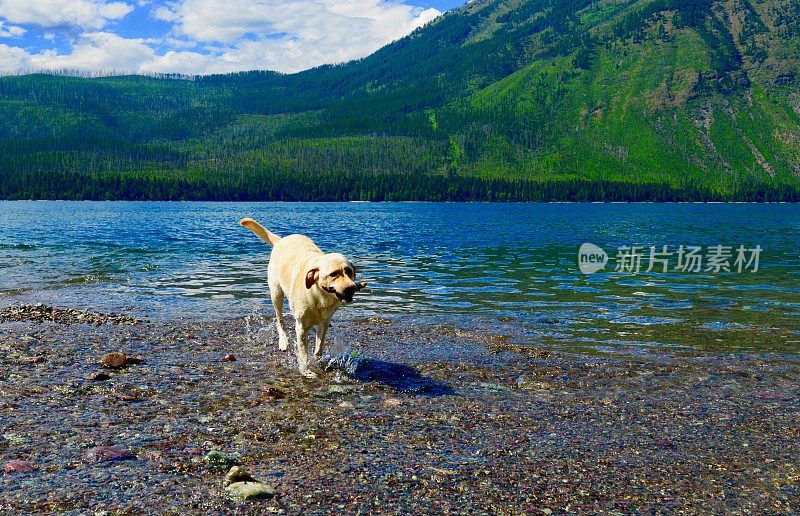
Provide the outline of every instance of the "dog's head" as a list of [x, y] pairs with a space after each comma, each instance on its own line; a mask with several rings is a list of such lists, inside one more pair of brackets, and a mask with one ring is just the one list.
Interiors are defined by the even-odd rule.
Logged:
[[355, 266], [344, 256], [338, 253], [330, 253], [322, 256], [318, 259], [314, 267], [307, 272], [305, 283], [308, 290], [316, 284], [325, 292], [335, 295], [339, 301], [347, 303], [352, 302], [354, 294], [366, 286], [366, 282], [355, 282], [356, 274]]

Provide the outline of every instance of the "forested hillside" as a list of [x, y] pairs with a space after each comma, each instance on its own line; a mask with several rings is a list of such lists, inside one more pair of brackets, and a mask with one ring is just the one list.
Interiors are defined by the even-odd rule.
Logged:
[[267, 71], [191, 78], [135, 76], [92, 78], [45, 74], [0, 77], [0, 198], [314, 200], [800, 200], [800, 0], [534, 0], [526, 1], [474, 1], [362, 60], [286, 75]]

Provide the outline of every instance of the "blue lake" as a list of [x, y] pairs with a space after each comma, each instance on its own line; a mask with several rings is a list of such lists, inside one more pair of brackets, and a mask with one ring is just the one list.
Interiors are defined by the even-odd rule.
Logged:
[[[0, 305], [36, 302], [104, 311], [132, 313], [152, 319], [213, 319], [272, 313], [265, 284], [269, 248], [237, 223], [240, 218], [249, 215], [277, 234], [304, 233], [313, 238], [323, 250], [343, 252], [359, 266], [359, 277], [371, 283], [354, 304], [343, 308], [336, 317], [383, 317], [409, 324], [447, 324], [511, 336], [512, 340], [580, 350], [635, 352], [664, 347], [743, 352], [799, 352], [800, 343], [800, 207], [795, 205], [717, 204], [628, 204], [242, 203], [64, 202], [0, 202]], [[605, 269], [586, 276], [578, 268], [578, 248], [588, 242], [600, 246], [611, 258]], [[699, 272], [677, 271], [679, 246], [700, 246], [704, 261]], [[641, 271], [614, 271], [619, 247], [641, 246]], [[720, 245], [732, 255], [725, 262], [732, 272], [707, 270], [711, 248]], [[668, 271], [647, 271], [650, 245], [661, 251], [667, 246]], [[758, 270], [752, 262], [737, 273], [737, 250], [741, 245], [748, 259], [759, 245]]]

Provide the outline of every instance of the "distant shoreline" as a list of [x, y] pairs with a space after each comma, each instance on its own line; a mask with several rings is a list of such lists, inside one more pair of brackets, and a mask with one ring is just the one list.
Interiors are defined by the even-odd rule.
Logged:
[[61, 202], [78, 203], [82, 202], [97, 203], [133, 202], [148, 203], [239, 203], [243, 204], [256, 203], [311, 204], [315, 203], [334, 204], [496, 204], [500, 205], [507, 204], [666, 204], [719, 204], [723, 205], [736, 204], [800, 204], [800, 200], [788, 201], [661, 201], [447, 201], [425, 200], [375, 201], [343, 201], [339, 200], [321, 201], [309, 201], [305, 200], [291, 201], [269, 200], [242, 200], [238, 201], [224, 200], [147, 200], [125, 199], [104, 200], [86, 199], [0, 199], [0, 203], [9, 202]]
[[237, 181], [225, 174], [214, 174], [209, 176], [161, 177], [156, 175], [99, 173], [89, 175], [65, 172], [32, 175], [20, 174], [0, 175], [0, 199], [13, 200], [35, 199], [80, 200], [225, 201], [296, 201], [319, 202], [349, 201], [508, 202], [759, 202], [779, 201], [800, 202], [800, 188], [784, 183], [743, 183], [714, 188], [689, 180], [676, 184], [667, 183], [623, 181], [610, 179], [559, 177], [537, 179], [509, 178], [488, 178], [456, 175], [452, 177], [434, 174], [332, 174], [313, 179], [287, 174], [248, 177]]

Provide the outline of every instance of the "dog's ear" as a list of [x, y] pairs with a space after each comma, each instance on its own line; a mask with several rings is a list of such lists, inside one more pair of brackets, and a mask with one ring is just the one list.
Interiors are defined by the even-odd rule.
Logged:
[[366, 287], [369, 284], [366, 282], [359, 282], [357, 283], [356, 284], [356, 290], [357, 292]]
[[313, 268], [307, 272], [305, 280], [305, 285], [308, 290], [313, 286], [316, 281], [319, 272], [319, 268]]

